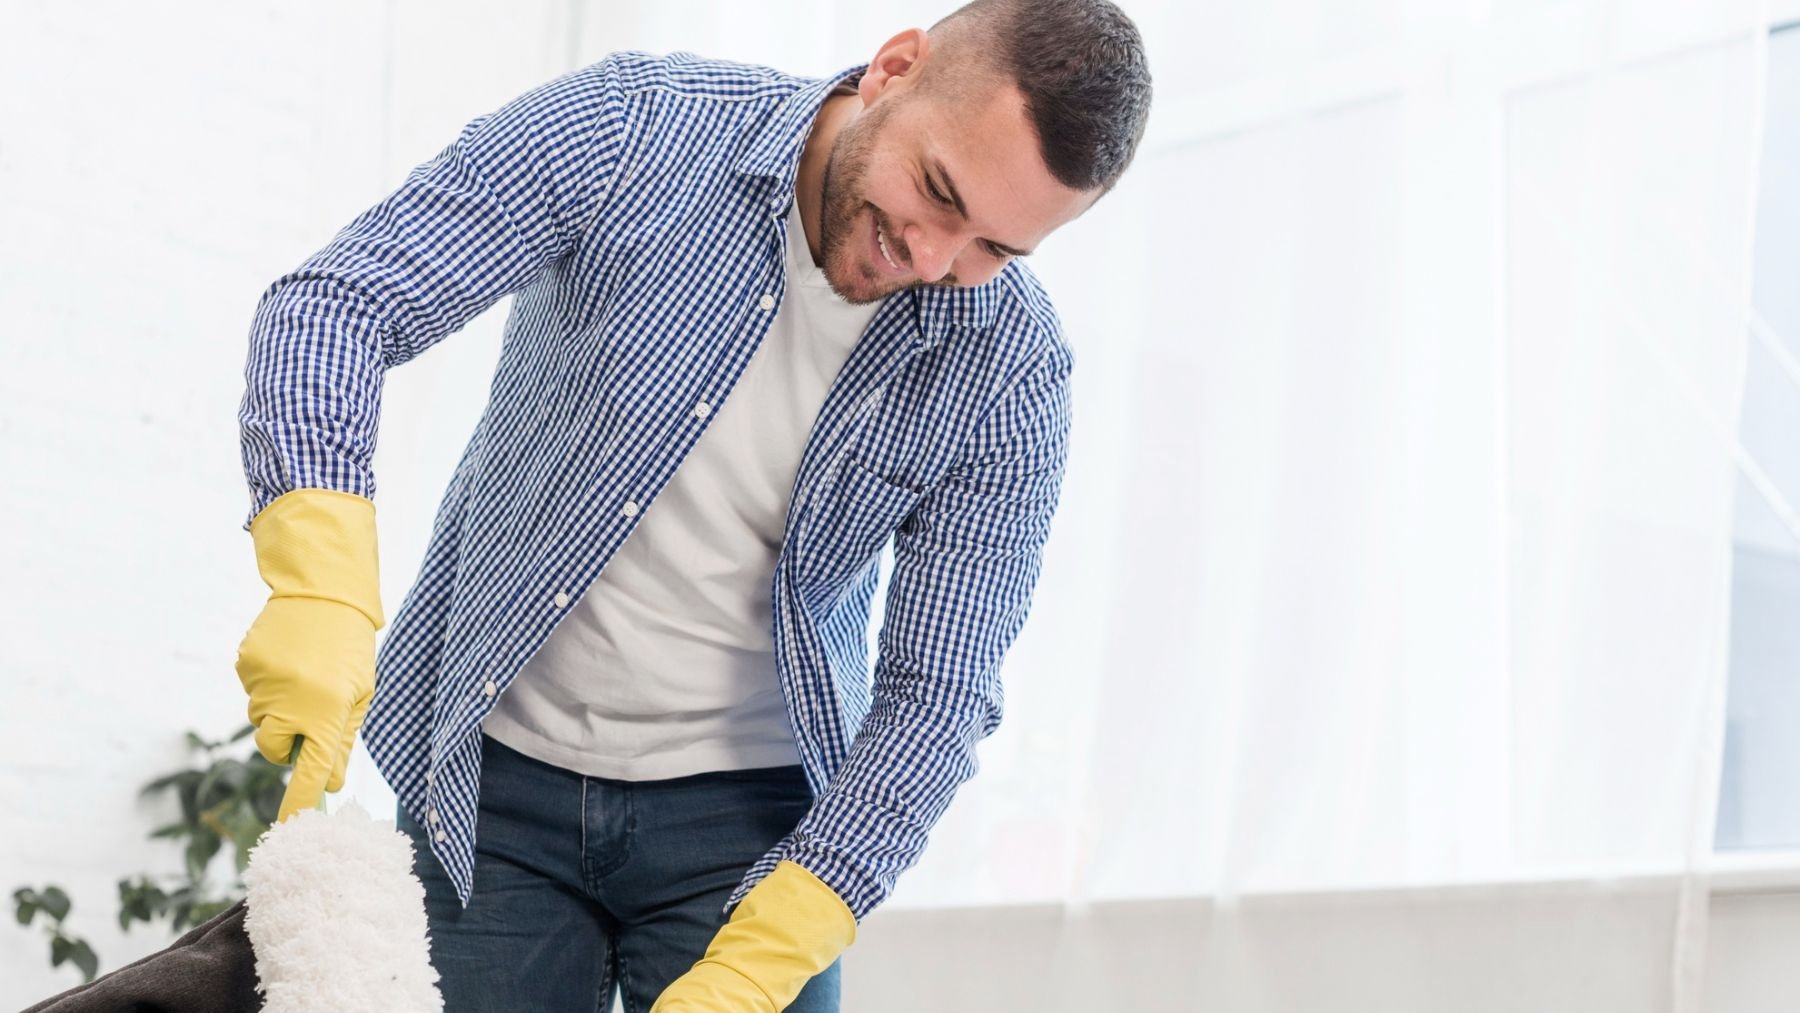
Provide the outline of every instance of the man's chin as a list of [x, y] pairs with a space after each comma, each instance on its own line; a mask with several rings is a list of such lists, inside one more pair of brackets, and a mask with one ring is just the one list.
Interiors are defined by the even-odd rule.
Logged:
[[844, 271], [834, 270], [828, 265], [823, 274], [832, 291], [841, 299], [854, 305], [864, 305], [878, 301], [892, 294], [897, 288], [885, 286], [874, 280], [867, 278], [853, 268]]

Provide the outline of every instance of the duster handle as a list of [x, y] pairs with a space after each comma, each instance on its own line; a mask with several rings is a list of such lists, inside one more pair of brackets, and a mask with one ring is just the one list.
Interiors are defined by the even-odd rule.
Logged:
[[[294, 742], [287, 764], [290, 768], [296, 764], [301, 754], [304, 741], [304, 735], [295, 735]], [[324, 796], [322, 792], [319, 802], [314, 808], [322, 813], [327, 811]]]

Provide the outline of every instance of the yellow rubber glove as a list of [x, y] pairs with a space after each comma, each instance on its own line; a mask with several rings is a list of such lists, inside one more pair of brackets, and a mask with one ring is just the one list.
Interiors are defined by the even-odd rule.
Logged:
[[324, 792], [341, 790], [354, 741], [372, 699], [375, 681], [375, 633], [385, 622], [380, 606], [374, 507], [370, 499], [324, 489], [296, 489], [272, 501], [250, 522], [259, 571], [272, 595], [240, 644], [236, 670], [249, 697], [249, 719], [256, 727], [255, 742], [260, 753], [273, 764], [287, 765], [297, 735], [304, 738], [278, 814], [278, 823], [300, 810], [319, 807]]
[[744, 896], [725, 926], [716, 934], [703, 957], [660, 995], [650, 1013], [710, 1013], [781, 1010], [792, 1002], [811, 978], [824, 970], [854, 942], [857, 926], [853, 913], [831, 888], [798, 863], [783, 861]]

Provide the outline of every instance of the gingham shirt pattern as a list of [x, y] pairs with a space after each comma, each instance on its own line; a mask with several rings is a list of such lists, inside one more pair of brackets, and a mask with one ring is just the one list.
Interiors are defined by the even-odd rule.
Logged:
[[[747, 364], [785, 294], [783, 235], [800, 152], [819, 104], [856, 69], [820, 81], [686, 54], [619, 53], [537, 88], [464, 127], [455, 141], [263, 294], [252, 325], [240, 422], [252, 517], [292, 488], [325, 488], [375, 498], [371, 466], [384, 376], [511, 292], [515, 294], [488, 403], [447, 486], [420, 573], [383, 635], [364, 742], [406, 809], [433, 831], [432, 846], [466, 904], [471, 890], [481, 722], [505, 687], [643, 517]], [[815, 803], [799, 825], [747, 871], [724, 912], [783, 859], [800, 863], [836, 891], [859, 920], [889, 895], [959, 786], [977, 771], [976, 746], [1002, 718], [1000, 663], [1026, 618], [1066, 461], [1072, 357], [1046, 293], [1017, 262], [980, 288], [925, 287], [887, 298], [833, 384], [802, 454], [771, 591], [780, 683]], [[872, 674], [866, 639], [881, 550], [892, 540], [894, 561]]]

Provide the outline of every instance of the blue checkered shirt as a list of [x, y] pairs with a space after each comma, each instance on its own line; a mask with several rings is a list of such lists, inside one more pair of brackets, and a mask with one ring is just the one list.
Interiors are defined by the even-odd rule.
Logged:
[[[252, 325], [240, 422], [252, 517], [286, 490], [318, 487], [374, 498], [371, 468], [384, 377], [508, 294], [515, 294], [488, 403], [446, 488], [420, 573], [384, 634], [363, 740], [409, 814], [435, 813], [432, 848], [467, 905], [472, 883], [482, 718], [642, 519], [708, 423], [750, 361], [785, 294], [784, 230], [801, 150], [821, 102], [856, 69], [821, 80], [693, 56], [620, 53], [548, 83], [467, 124], [455, 141], [263, 294]], [[1072, 357], [1051, 304], [1032, 273], [1016, 261], [980, 288], [919, 287], [886, 298], [831, 387], [802, 453], [770, 594], [780, 684], [814, 801], [805, 818], [746, 872], [725, 912], [782, 859], [799, 863], [836, 891], [859, 920], [889, 895], [961, 784], [977, 771], [976, 746], [1002, 719], [1001, 660], [1025, 621], [1065, 467]], [[892, 541], [893, 562], [872, 674], [867, 635], [882, 551]]]

